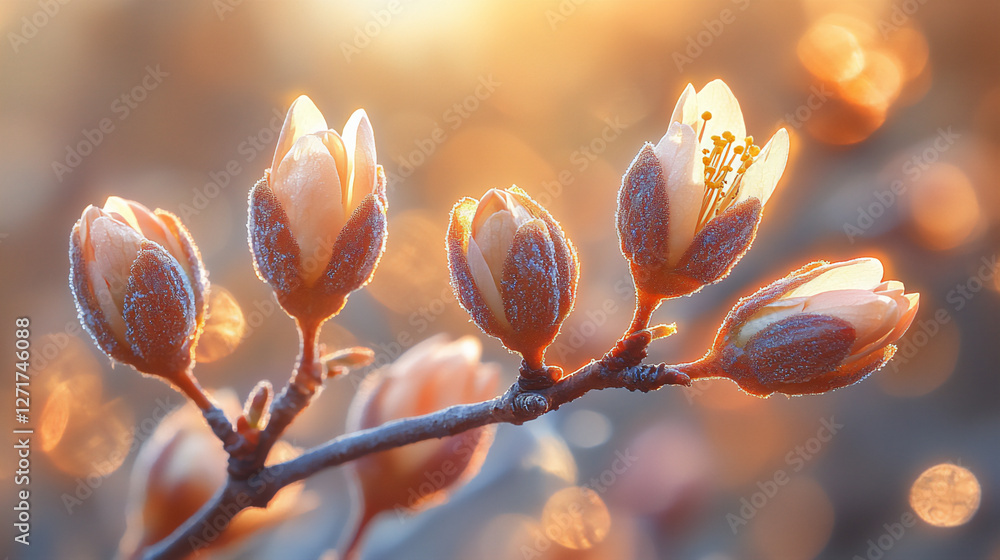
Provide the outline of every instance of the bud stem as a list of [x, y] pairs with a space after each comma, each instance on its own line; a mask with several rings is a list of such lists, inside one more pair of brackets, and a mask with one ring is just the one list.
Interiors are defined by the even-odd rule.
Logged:
[[303, 387], [310, 393], [315, 392], [316, 388], [322, 383], [322, 374], [323, 368], [319, 359], [320, 355], [318, 341], [320, 330], [320, 322], [296, 320], [300, 336], [300, 353], [295, 372], [292, 379], [292, 383]]
[[170, 378], [177, 388], [194, 402], [202, 411], [206, 411], [215, 407], [204, 390], [193, 376], [190, 367], [186, 370], [181, 372]]
[[648, 294], [638, 289], [636, 291], [636, 306], [633, 319], [631, 325], [623, 338], [627, 337], [639, 331], [647, 328], [653, 312], [658, 308], [662, 301], [662, 299]]

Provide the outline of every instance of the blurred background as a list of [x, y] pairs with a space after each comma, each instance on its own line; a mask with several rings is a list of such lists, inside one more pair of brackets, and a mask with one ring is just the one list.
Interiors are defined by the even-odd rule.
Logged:
[[[380, 367], [432, 333], [477, 334], [449, 289], [443, 241], [449, 209], [458, 198], [516, 184], [547, 206], [579, 248], [582, 266], [577, 306], [549, 354], [549, 361], [571, 369], [605, 353], [631, 320], [633, 294], [612, 218], [621, 175], [644, 142], [659, 140], [683, 86], [722, 77], [736, 94], [758, 144], [784, 125], [792, 137], [790, 160], [751, 251], [725, 282], [660, 308], [653, 320], [678, 323], [680, 334], [654, 344], [651, 360], [679, 363], [702, 356], [724, 314], [739, 297], [811, 260], [877, 256], [890, 277], [921, 293], [921, 309], [892, 364], [860, 384], [819, 397], [755, 399], [723, 380], [644, 395], [612, 390], [589, 395], [527, 426], [501, 426], [481, 472], [443, 505], [414, 516], [386, 516], [374, 525], [363, 547], [363, 558], [657, 558], [794, 560], [852, 558], [1000, 559], [1000, 375], [998, 254], [1000, 206], [995, 163], [1000, 155], [1000, 3], [923, 0], [500, 1], [386, 0], [343, 2], [32, 0], [0, 3], [0, 121], [2, 314], [10, 346], [15, 317], [31, 318], [32, 367], [31, 546], [13, 543], [13, 509], [2, 514], [3, 549], [14, 558], [110, 558], [125, 532], [129, 481], [141, 445], [153, 441], [157, 421], [184, 402], [164, 384], [110, 364], [78, 326], [67, 282], [67, 234], [84, 207], [116, 194], [179, 214], [200, 246], [213, 281], [213, 320], [199, 353], [198, 377], [206, 387], [231, 390], [240, 402], [260, 378], [282, 386], [297, 353], [293, 325], [253, 273], [245, 232], [247, 191], [269, 165], [284, 112], [297, 94], [308, 93], [337, 130], [362, 105], [374, 124], [379, 160], [389, 176], [389, 242], [375, 278], [322, 333], [326, 346], [370, 345]], [[330, 558], [351, 512], [348, 479], [337, 468], [309, 480], [294, 507], [216, 555], [239, 558]], [[290, 443], [305, 449], [342, 433], [346, 409], [365, 371], [332, 381], [287, 436]], [[517, 359], [480, 334], [485, 359], [502, 364], [504, 385], [515, 378]], [[8, 444], [0, 458], [2, 503], [13, 503], [16, 457]], [[567, 502], [587, 504], [569, 523], [560, 512]], [[13, 383], [4, 383], [0, 397], [13, 403]], [[15, 427], [7, 404], [2, 426]]]

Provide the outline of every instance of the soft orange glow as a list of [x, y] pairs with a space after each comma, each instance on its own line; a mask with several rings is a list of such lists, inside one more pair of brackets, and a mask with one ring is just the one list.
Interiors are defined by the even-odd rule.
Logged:
[[196, 349], [196, 360], [201, 363], [213, 362], [229, 355], [233, 352], [242, 340], [246, 331], [246, 321], [242, 310], [233, 295], [223, 287], [213, 284], [209, 289], [207, 319]]
[[810, 560], [816, 557], [826, 545], [832, 534], [834, 522], [834, 509], [825, 491], [815, 480], [805, 477], [791, 479], [759, 512], [748, 527], [751, 531], [750, 537], [754, 546], [760, 553], [760, 557], [769, 560]]
[[931, 249], [944, 250], [956, 247], [967, 241], [980, 225], [981, 211], [976, 191], [966, 174], [960, 169], [950, 164], [936, 163], [923, 172], [913, 186], [910, 205], [912, 221], [923, 244]]
[[851, 79], [841, 84], [839, 89], [842, 96], [848, 102], [863, 106], [884, 109], [888, 108], [897, 98], [903, 83], [903, 75], [900, 62], [894, 54], [881, 50], [873, 49], [866, 52], [866, 61], [863, 70]]
[[392, 232], [387, 241], [387, 249], [380, 261], [378, 271], [367, 288], [368, 293], [390, 310], [407, 315], [427, 307], [427, 313], [436, 318], [444, 309], [442, 294], [449, 296], [449, 301], [454, 301], [449, 291], [444, 290], [448, 287], [448, 272], [445, 252], [441, 249], [446, 231], [446, 221], [438, 219], [432, 219], [424, 212], [412, 210], [390, 218], [389, 228]]
[[914, 482], [910, 492], [910, 505], [918, 516], [927, 523], [939, 527], [956, 527], [964, 524], [970, 520], [979, 508], [981, 496], [981, 488], [978, 481], [972, 472], [965, 468], [950, 463], [942, 463], [924, 471]]
[[824, 18], [812, 25], [798, 43], [797, 52], [800, 61], [813, 75], [822, 80], [839, 82], [851, 79], [860, 74], [865, 65], [865, 54], [854, 32], [849, 28]]
[[893, 32], [887, 39], [887, 47], [896, 57], [900, 63], [903, 79], [912, 80], [918, 77], [928, 65], [929, 49], [926, 37], [917, 29], [904, 27]]
[[39, 431], [39, 437], [43, 451], [48, 452], [57, 446], [65, 432], [70, 415], [70, 411], [73, 405], [71, 401], [73, 397], [68, 383], [60, 383], [49, 397], [42, 411], [42, 418]]
[[596, 492], [588, 488], [573, 486], [559, 491], [552, 495], [547, 502], [542, 513], [542, 523], [546, 535], [554, 541], [567, 548], [578, 550], [589, 549], [604, 540], [610, 530], [611, 518], [606, 505]]
[[805, 123], [806, 130], [813, 137], [825, 143], [836, 145], [848, 145], [862, 142], [882, 126], [886, 119], [886, 111], [880, 107], [857, 105], [850, 103], [838, 98], [831, 99]]
[[928, 394], [944, 384], [955, 371], [960, 350], [961, 334], [955, 321], [940, 322], [936, 315], [932, 317], [928, 312], [928, 317], [924, 319], [897, 343], [898, 350], [893, 360], [874, 377], [884, 392], [895, 397], [916, 397]]

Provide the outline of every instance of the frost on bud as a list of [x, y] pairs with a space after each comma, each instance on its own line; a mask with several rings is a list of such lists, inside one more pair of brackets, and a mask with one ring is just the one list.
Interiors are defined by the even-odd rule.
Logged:
[[741, 300], [730, 312], [720, 329], [708, 359], [747, 392], [761, 397], [776, 392], [792, 395], [822, 393], [855, 383], [883, 366], [895, 352], [893, 344], [905, 333], [917, 312], [919, 294], [905, 294], [902, 282], [882, 280], [883, 266], [876, 258], [862, 258], [844, 262], [811, 264]]
[[[348, 431], [367, 429], [398, 419], [427, 414], [455, 405], [473, 403], [494, 397], [498, 389], [499, 370], [496, 364], [480, 364], [481, 345], [477, 339], [467, 336], [450, 343], [440, 335], [421, 342], [403, 354], [392, 364], [368, 377], [352, 402], [348, 418]], [[400, 514], [441, 502], [456, 484], [474, 476], [481, 466], [493, 437], [493, 426], [470, 430], [454, 436], [424, 441], [364, 456], [349, 464], [356, 481], [356, 497], [360, 503], [356, 538], [367, 523], [379, 512], [396, 509]]]
[[624, 175], [618, 198], [617, 225], [622, 251], [628, 262], [638, 290], [656, 299], [688, 295], [725, 277], [750, 247], [761, 219], [762, 211], [784, 170], [789, 146], [787, 132], [780, 128], [762, 149], [746, 133], [743, 116], [737, 100], [724, 82], [715, 79], [698, 92], [689, 84], [676, 104], [667, 132], [655, 146], [649, 143], [643, 147]]
[[72, 229], [69, 248], [70, 270], [69, 279], [82, 325], [92, 336], [99, 348], [113, 359], [133, 366], [138, 371], [163, 377], [179, 384], [188, 382], [186, 373], [205, 317], [205, 297], [209, 284], [199, 253], [186, 229], [174, 215], [162, 210], [151, 211], [136, 202], [110, 196], [103, 208], [88, 206]]
[[248, 237], [256, 271], [259, 277], [270, 285], [285, 311], [300, 320], [320, 322], [339, 312], [351, 292], [364, 286], [371, 279], [384, 248], [387, 234], [385, 176], [382, 166], [377, 164], [373, 131], [366, 113], [361, 108], [351, 115], [341, 134], [329, 129], [323, 116], [308, 97], [300, 96], [291, 106], [280, 134], [271, 167], [252, 189], [249, 196]]
[[[162, 540], [200, 509], [226, 482], [228, 455], [195, 406], [187, 405], [167, 414], [138, 451], [131, 475], [127, 508], [127, 529], [120, 545], [120, 558], [141, 558], [144, 549]], [[214, 552], [224, 548], [228, 553], [241, 546], [249, 546], [265, 530], [315, 507], [315, 496], [303, 493], [303, 483], [296, 483], [279, 491], [266, 509], [245, 510], [233, 516], [229, 528], [219, 533], [217, 538], [205, 539], [205, 544]], [[268, 465], [288, 460], [298, 455], [298, 451], [284, 442], [277, 442], [268, 459]], [[220, 406], [230, 415], [238, 414], [239, 404], [235, 394], [227, 390], [214, 395]]]
[[451, 282], [460, 302], [478, 326], [489, 335], [499, 338], [507, 348], [520, 353], [532, 368], [541, 368], [546, 347], [551, 343], [574, 304], [579, 267], [575, 248], [549, 213], [518, 187], [507, 189], [491, 189], [479, 201], [465, 197], [452, 209], [447, 245]]

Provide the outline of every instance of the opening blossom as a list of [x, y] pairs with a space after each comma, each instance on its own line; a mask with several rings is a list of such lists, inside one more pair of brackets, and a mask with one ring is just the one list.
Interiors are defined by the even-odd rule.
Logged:
[[758, 396], [765, 396], [773, 392], [792, 394], [821, 393], [855, 383], [884, 365], [896, 351], [893, 345], [908, 329], [918, 309], [919, 294], [905, 294], [903, 284], [897, 281], [882, 281], [883, 269], [881, 262], [872, 257], [830, 264], [814, 263], [764, 288], [737, 304], [723, 323], [709, 357], [717, 361], [719, 367], [745, 391]]
[[207, 279], [198, 250], [187, 231], [176, 216], [163, 210], [152, 211], [137, 202], [111, 196], [102, 208], [89, 205], [73, 228], [70, 239], [70, 283], [82, 324], [102, 350], [111, 358], [131, 365], [141, 372], [158, 375], [179, 381], [192, 359], [192, 352], [204, 320]]
[[626, 173], [619, 194], [617, 221], [622, 250], [629, 262], [637, 287], [650, 297], [663, 298], [690, 294], [725, 277], [751, 245], [763, 210], [785, 168], [789, 145], [787, 131], [779, 129], [762, 149], [747, 135], [742, 112], [738, 102], [726, 84], [716, 79], [696, 93], [691, 83], [686, 87], [675, 106], [667, 132], [656, 145], [646, 143]]
[[249, 222], [250, 243], [258, 275], [274, 289], [284, 309], [297, 318], [325, 319], [342, 308], [348, 294], [369, 282], [384, 248], [386, 236], [386, 180], [381, 166], [377, 164], [373, 130], [364, 109], [352, 113], [341, 133], [329, 129], [326, 120], [312, 101], [304, 95], [295, 100], [289, 110], [279, 136], [271, 167], [251, 192]]

